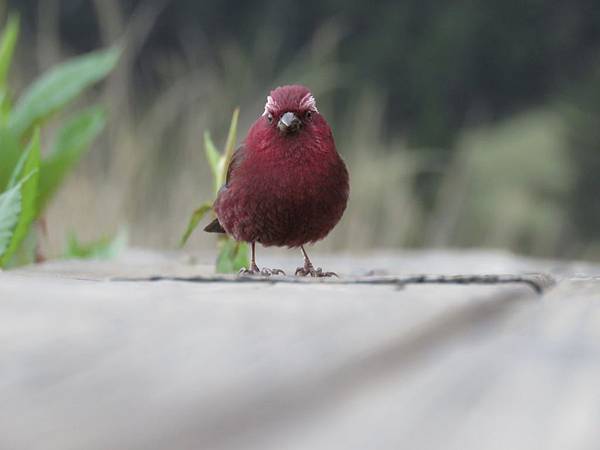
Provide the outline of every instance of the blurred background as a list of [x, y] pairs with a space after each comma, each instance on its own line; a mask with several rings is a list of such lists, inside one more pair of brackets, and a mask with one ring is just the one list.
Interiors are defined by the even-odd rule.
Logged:
[[[120, 42], [125, 48], [120, 64], [109, 80], [89, 93], [83, 103], [101, 101], [110, 112], [107, 129], [61, 191], [47, 214], [48, 236], [44, 245], [50, 253], [60, 251], [69, 229], [88, 239], [128, 226], [131, 244], [161, 249], [175, 249], [193, 209], [211, 196], [212, 183], [202, 144], [203, 130], [210, 130], [217, 144], [223, 146], [234, 107], [241, 106], [239, 138], [262, 112], [267, 92], [280, 84], [301, 83], [310, 86], [333, 129], [338, 148], [350, 167], [352, 192], [349, 208], [339, 227], [316, 249], [324, 251], [435, 247], [492, 247], [545, 257], [600, 259], [600, 9], [594, 0], [488, 0], [443, 2], [426, 0], [382, 1], [287, 0], [246, 2], [239, 0], [0, 0], [2, 17], [15, 10], [21, 17], [22, 32], [11, 81], [18, 91], [47, 69], [72, 56]], [[197, 230], [186, 247], [193, 252], [214, 247], [214, 238]]]

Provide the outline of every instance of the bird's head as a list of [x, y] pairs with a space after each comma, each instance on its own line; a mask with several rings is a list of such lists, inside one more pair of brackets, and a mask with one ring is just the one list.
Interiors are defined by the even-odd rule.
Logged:
[[299, 85], [290, 85], [276, 88], [270, 94], [267, 98], [263, 115], [262, 120], [266, 121], [267, 126], [278, 132], [282, 136], [294, 136], [300, 133], [303, 129], [311, 127], [318, 115], [320, 118], [315, 99], [311, 93], [306, 87]]

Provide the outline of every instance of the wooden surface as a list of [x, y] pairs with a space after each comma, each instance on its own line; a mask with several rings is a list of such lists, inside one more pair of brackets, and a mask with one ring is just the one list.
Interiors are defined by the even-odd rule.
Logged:
[[[557, 283], [540, 296], [525, 284], [480, 285], [412, 284], [401, 287], [321, 283], [314, 284], [159, 281], [110, 281], [119, 278], [210, 276], [209, 267], [184, 264], [180, 258], [132, 250], [119, 261], [106, 263], [61, 262], [0, 274], [0, 450], [61, 449], [299, 449], [596, 449], [600, 440], [600, 281], [593, 277], [600, 273], [596, 266], [519, 259], [508, 254], [480, 252], [445, 252], [382, 254], [360, 257], [320, 257], [318, 262], [350, 279], [374, 270], [377, 276], [401, 276], [426, 272], [430, 275], [547, 273]], [[264, 264], [294, 270], [296, 259], [268, 256]]]

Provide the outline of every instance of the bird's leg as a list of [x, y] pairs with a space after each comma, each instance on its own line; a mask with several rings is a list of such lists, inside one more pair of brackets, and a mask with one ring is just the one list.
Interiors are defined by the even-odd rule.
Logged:
[[280, 269], [271, 269], [263, 268], [261, 271], [257, 266], [255, 258], [255, 242], [251, 242], [251, 263], [250, 268], [245, 268], [241, 269], [239, 273], [242, 275], [260, 275], [265, 276], [276, 275], [280, 274], [285, 275], [284, 271]]
[[326, 277], [330, 277], [332, 276], [339, 277], [335, 272], [323, 272], [322, 268], [315, 269], [306, 252], [303, 246], [300, 246], [303, 255], [304, 263], [303, 267], [297, 267], [295, 274], [297, 276]]
[[249, 268], [242, 268], [239, 273], [245, 275], [255, 275], [260, 274], [260, 271], [256, 263], [255, 256], [255, 242], [251, 242], [251, 263]]

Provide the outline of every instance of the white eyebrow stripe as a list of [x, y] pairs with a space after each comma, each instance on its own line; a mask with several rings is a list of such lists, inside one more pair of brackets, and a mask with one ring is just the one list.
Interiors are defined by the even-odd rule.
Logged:
[[319, 112], [316, 105], [316, 101], [314, 97], [311, 93], [307, 93], [300, 102], [300, 106], [301, 108], [305, 108], [311, 110], [315, 112]]
[[267, 98], [267, 102], [266, 102], [264, 111], [263, 116], [268, 114], [268, 113], [273, 111], [277, 108], [277, 104], [272, 97], [272, 96], [269, 95]]

